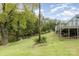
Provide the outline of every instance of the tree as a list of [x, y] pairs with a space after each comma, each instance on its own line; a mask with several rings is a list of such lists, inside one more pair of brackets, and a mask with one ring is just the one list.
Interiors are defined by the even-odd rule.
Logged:
[[37, 41], [39, 43], [41, 43], [42, 40], [41, 35], [41, 4], [39, 2], [38, 6], [39, 4], [39, 13], [38, 24], [38, 35], [39, 37]]
[[39, 9], [39, 17], [37, 18], [38, 20], [38, 35], [39, 37], [37, 41], [39, 43], [41, 43], [41, 4], [39, 3], [33, 3], [31, 4], [32, 10], [31, 8], [32, 12], [36, 9]]
[[31, 12], [28, 8], [27, 10], [27, 5], [25, 5], [25, 9], [26, 21], [27, 22], [26, 25], [26, 35], [28, 36], [32, 36], [30, 35], [34, 34], [35, 24], [37, 20], [37, 18], [33, 12]]
[[37, 41], [39, 43], [41, 43], [41, 4], [39, 3], [40, 4], [35, 3], [33, 4], [32, 5], [32, 13], [33, 11], [33, 10], [38, 8], [39, 9], [39, 13], [38, 22], [38, 33], [39, 37]]
[[[0, 24], [1, 28], [2, 40], [2, 44], [5, 45], [9, 42], [8, 41], [10, 42], [17, 41], [21, 39], [23, 39], [24, 35], [26, 38], [26, 36], [30, 36], [35, 34], [38, 32], [36, 30], [38, 29], [39, 34], [40, 32], [39, 33], [40, 27], [41, 26], [40, 23], [40, 19], [41, 15], [39, 18], [32, 12], [30, 10], [27, 6], [26, 4], [22, 4], [24, 5], [24, 10], [23, 8], [22, 12], [19, 12], [18, 7], [17, 9], [17, 4], [2, 4], [3, 8], [2, 10], [4, 11], [0, 14]], [[38, 5], [39, 7], [39, 4]]]
[[39, 4], [37, 3], [31, 3], [31, 10], [34, 14], [34, 10], [38, 8], [39, 8]]
[[2, 11], [3, 11], [1, 15], [2, 19], [1, 17], [1, 24], [0, 22], [1, 30], [2, 42], [3, 45], [6, 45], [8, 42], [8, 18], [9, 18], [11, 13], [14, 8], [13, 6], [12, 9], [10, 9], [7, 7], [8, 5], [4, 3], [2, 5]]

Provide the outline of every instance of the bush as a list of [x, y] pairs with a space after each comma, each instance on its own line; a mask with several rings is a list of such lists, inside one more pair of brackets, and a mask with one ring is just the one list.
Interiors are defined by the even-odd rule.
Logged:
[[40, 41], [39, 38], [35, 39], [35, 42], [38, 43], [47, 43], [46, 37], [44, 35], [41, 39]]

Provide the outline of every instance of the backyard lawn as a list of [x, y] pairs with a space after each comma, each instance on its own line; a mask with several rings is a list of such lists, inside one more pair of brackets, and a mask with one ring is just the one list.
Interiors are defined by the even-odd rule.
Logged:
[[35, 36], [28, 38], [24, 40], [21, 40], [17, 42], [10, 43], [6, 46], [0, 46], [0, 55], [3, 56], [8, 56], [6, 55], [11, 56], [9, 55], [14, 56], [63, 56], [67, 55], [65, 56], [77, 55], [75, 56], [79, 55], [79, 39], [69, 39], [57, 37], [59, 36], [54, 32], [50, 32], [50, 33], [43, 34], [43, 37], [44, 35], [47, 39], [47, 44], [43, 45], [37, 45], [33, 47], [34, 41], [37, 37], [38, 36]]

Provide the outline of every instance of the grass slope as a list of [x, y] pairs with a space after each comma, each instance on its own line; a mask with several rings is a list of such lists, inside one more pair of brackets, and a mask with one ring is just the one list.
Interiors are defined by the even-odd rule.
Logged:
[[33, 56], [61, 56], [68, 55], [66, 56], [73, 55], [79, 55], [79, 40], [77, 39], [66, 39], [58, 37], [54, 32], [49, 32], [51, 33], [43, 34], [43, 35], [47, 37], [47, 45], [45, 46], [37, 46], [33, 48], [32, 46], [34, 43], [34, 39], [38, 38], [36, 37], [38, 36], [34, 36], [25, 40], [23, 40], [16, 42], [10, 43], [6, 46], [0, 46], [0, 55], [5, 56], [30, 56], [28, 55]]

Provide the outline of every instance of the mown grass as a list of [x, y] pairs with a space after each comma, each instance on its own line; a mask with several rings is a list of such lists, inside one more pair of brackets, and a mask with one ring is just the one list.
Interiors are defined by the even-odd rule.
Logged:
[[43, 46], [36, 45], [38, 46], [33, 47], [34, 41], [37, 37], [38, 36], [34, 36], [30, 38], [16, 42], [10, 43], [6, 46], [0, 46], [0, 55], [3, 56], [74, 56], [72, 55], [76, 56], [79, 55], [79, 39], [69, 39], [57, 37], [59, 36], [53, 32], [51, 32], [49, 33], [43, 34], [43, 37], [44, 35], [47, 39], [47, 44]]

